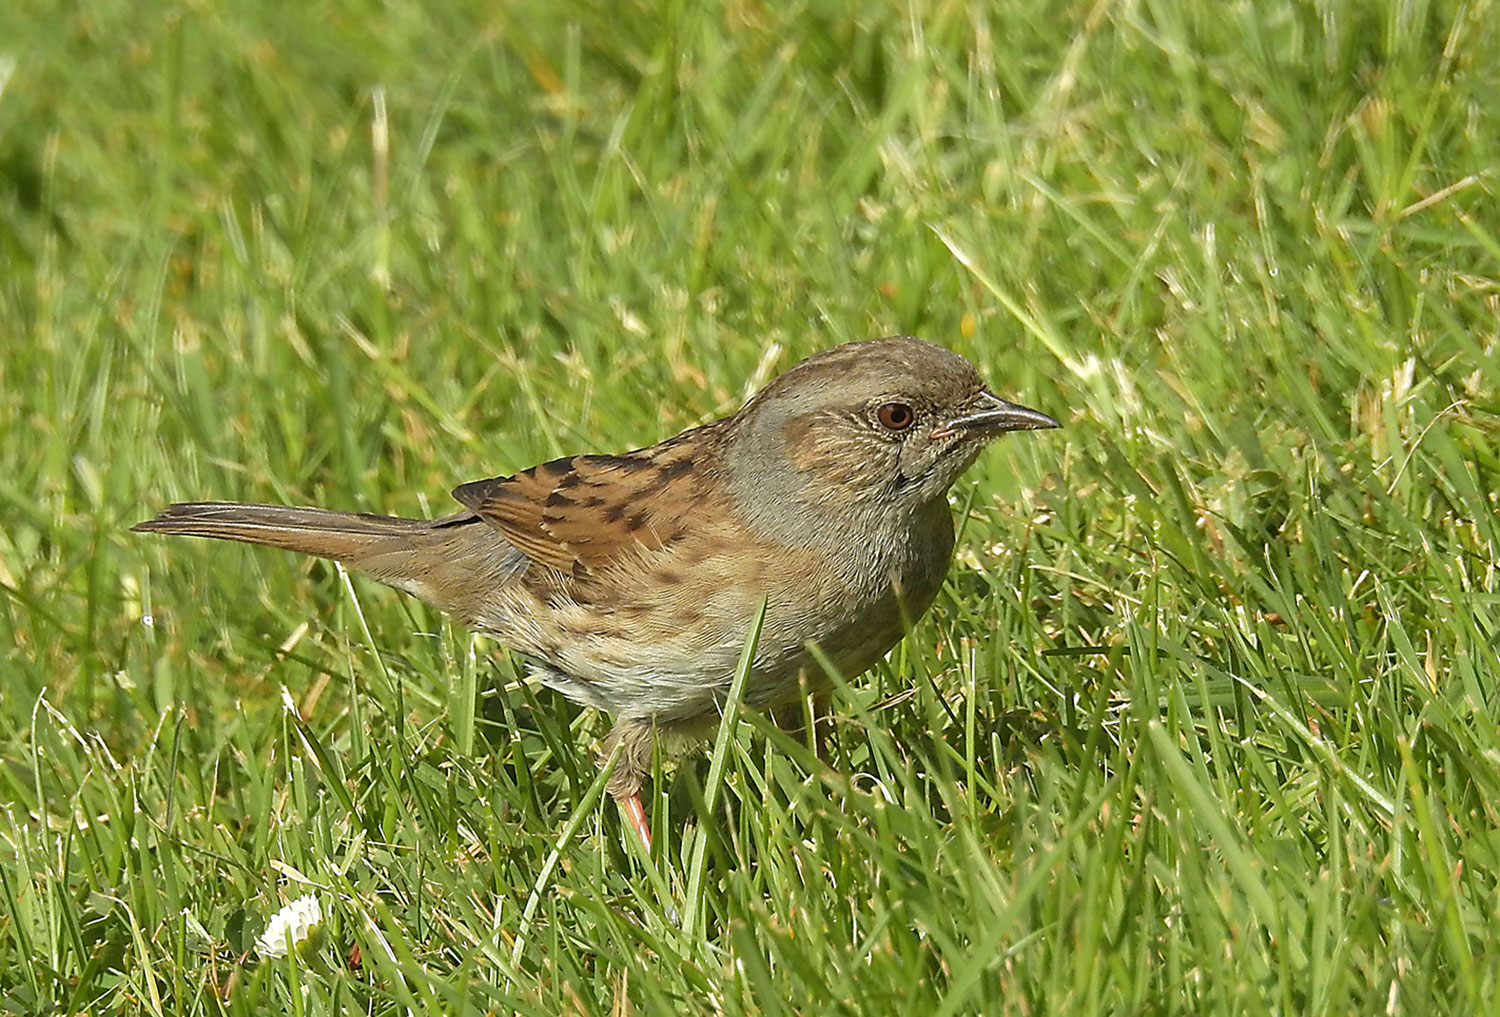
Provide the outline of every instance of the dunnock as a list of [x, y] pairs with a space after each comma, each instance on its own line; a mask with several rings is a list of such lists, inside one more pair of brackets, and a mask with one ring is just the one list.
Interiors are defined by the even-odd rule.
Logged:
[[574, 700], [616, 715], [605, 748], [621, 752], [608, 786], [645, 842], [650, 838], [638, 792], [650, 765], [655, 732], [698, 734], [720, 714], [751, 620], [766, 601], [762, 631], [745, 689], [747, 705], [769, 709], [798, 698], [803, 680], [817, 685], [822, 674], [808, 647], [815, 644], [843, 675], [855, 676], [877, 662], [932, 603], [948, 570], [955, 534], [945, 492], [988, 443], [1002, 432], [1058, 427], [1056, 419], [991, 395], [974, 367], [959, 355], [917, 338], [897, 337], [842, 345], [813, 356], [778, 377], [734, 414], [643, 449], [616, 455], [582, 455], [547, 462], [510, 476], [464, 484], [452, 492], [466, 511], [430, 521], [302, 508], [213, 502], [174, 505], [134, 530], [259, 543], [329, 558], [442, 609], [523, 654], [543, 681]]

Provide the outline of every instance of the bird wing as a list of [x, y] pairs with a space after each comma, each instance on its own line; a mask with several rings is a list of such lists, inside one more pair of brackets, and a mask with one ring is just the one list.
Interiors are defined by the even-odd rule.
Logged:
[[702, 486], [689, 433], [661, 445], [621, 455], [585, 455], [552, 460], [510, 476], [472, 482], [453, 489], [453, 496], [500, 532], [504, 539], [536, 562], [581, 579], [630, 550], [666, 548], [686, 534], [688, 517], [701, 503]]

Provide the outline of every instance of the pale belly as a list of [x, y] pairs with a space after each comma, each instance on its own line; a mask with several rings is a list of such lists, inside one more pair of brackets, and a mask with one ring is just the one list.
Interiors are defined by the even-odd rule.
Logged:
[[931, 604], [946, 574], [952, 543], [951, 524], [942, 531], [930, 527], [931, 545], [896, 548], [871, 568], [868, 554], [856, 565], [830, 568], [827, 557], [778, 553], [747, 562], [745, 556], [706, 555], [687, 569], [674, 569], [671, 584], [645, 570], [609, 590], [608, 607], [565, 599], [507, 604], [503, 625], [484, 625], [528, 658], [542, 681], [576, 701], [628, 719], [649, 720], [668, 727], [701, 725], [720, 715], [753, 621], [764, 600], [767, 610], [745, 691], [745, 704], [762, 710], [796, 698], [805, 681], [815, 686], [826, 682], [826, 672], [810, 648], [813, 644], [843, 677], [852, 679], [881, 659]]

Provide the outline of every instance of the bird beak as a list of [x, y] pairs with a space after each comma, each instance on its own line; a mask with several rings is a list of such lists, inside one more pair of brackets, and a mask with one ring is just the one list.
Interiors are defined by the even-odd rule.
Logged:
[[1046, 414], [1002, 399], [986, 391], [981, 391], [968, 408], [968, 412], [949, 421], [934, 432], [933, 438], [948, 437], [963, 431], [999, 433], [1018, 430], [1032, 430], [1057, 428], [1061, 426], [1060, 422]]

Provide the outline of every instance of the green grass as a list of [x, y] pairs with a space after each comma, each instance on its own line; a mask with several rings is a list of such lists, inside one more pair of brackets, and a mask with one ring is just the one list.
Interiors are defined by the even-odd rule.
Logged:
[[[1500, 992], [1500, 706], [1496, 494], [1500, 473], [1500, 217], [1495, 210], [1500, 12], [1494, 3], [1195, 3], [665, 4], [53, 4], [38, 1], [0, 9], [0, 991], [0, 1011], [24, 1013], [1023, 1014], [1477, 1014]], [[924, 335], [971, 356], [1000, 391], [1066, 420], [1066, 429], [1003, 441], [960, 483], [961, 545], [949, 587], [903, 647], [838, 695], [827, 765], [753, 715], [656, 785], [657, 853], [641, 854], [600, 791], [589, 748], [604, 722], [519, 679], [505, 653], [390, 591], [277, 552], [131, 536], [126, 528], [169, 500], [235, 497], [422, 515], [449, 511], [448, 488], [566, 452], [633, 448], [732, 409], [757, 381], [828, 344], [899, 331]], [[320, 971], [244, 955], [271, 912], [310, 891], [329, 915]]]

